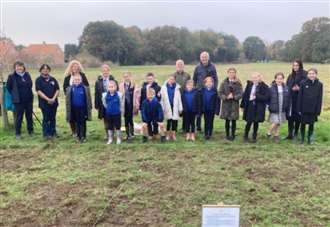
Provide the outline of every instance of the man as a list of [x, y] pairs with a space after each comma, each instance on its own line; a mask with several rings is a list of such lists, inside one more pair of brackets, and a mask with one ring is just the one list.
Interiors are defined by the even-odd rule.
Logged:
[[[194, 85], [197, 89], [201, 89], [202, 88], [204, 83], [204, 79], [209, 76], [213, 78], [214, 84], [214, 86], [217, 90], [218, 86], [218, 77], [215, 65], [210, 61], [209, 53], [205, 51], [200, 54], [200, 62], [195, 68], [193, 77]], [[201, 131], [201, 117], [199, 116], [198, 115], [196, 119], [197, 131]]]
[[191, 75], [184, 71], [184, 61], [180, 59], [176, 61], [176, 72], [172, 75], [176, 78], [176, 83], [178, 83], [184, 90], [186, 82], [191, 79]]

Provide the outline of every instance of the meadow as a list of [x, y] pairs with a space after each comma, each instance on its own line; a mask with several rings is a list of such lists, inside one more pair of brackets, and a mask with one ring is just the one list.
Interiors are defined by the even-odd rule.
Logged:
[[[315, 144], [301, 146], [297, 140], [276, 143], [267, 140], [265, 135], [269, 124], [265, 121], [261, 126], [257, 144], [244, 144], [242, 138], [244, 123], [241, 119], [238, 124], [237, 139], [233, 142], [229, 142], [224, 139], [224, 121], [216, 117], [214, 137], [206, 143], [201, 134], [195, 143], [184, 141], [183, 135], [179, 133], [177, 142], [168, 142], [161, 144], [158, 140], [142, 145], [140, 136], [136, 136], [132, 143], [124, 143], [120, 145], [106, 145], [104, 139], [104, 128], [94, 109], [92, 122], [88, 122], [87, 142], [83, 144], [78, 143], [70, 135], [69, 127], [65, 120], [64, 94], [61, 94], [57, 120], [57, 130], [60, 137], [50, 141], [43, 140], [40, 125], [35, 121], [35, 135], [30, 138], [26, 133], [24, 123], [23, 138], [20, 142], [15, 140], [13, 128], [6, 130], [0, 129], [0, 226], [23, 226], [27, 227], [52, 226], [201, 226], [201, 205], [206, 204], [241, 204], [241, 226], [309, 226], [330, 226], [330, 94], [330, 65], [312, 64], [305, 64], [305, 68], [316, 67], [319, 71], [319, 77], [324, 86], [323, 111], [315, 127]], [[218, 64], [217, 69], [221, 82], [225, 77], [227, 68], [235, 66], [244, 85], [252, 72], [257, 71], [262, 73], [268, 85], [272, 80], [275, 73], [280, 71], [288, 75], [291, 68], [290, 63], [266, 63], [236, 64]], [[124, 71], [131, 71], [137, 84], [141, 84], [147, 72], [155, 72], [158, 82], [162, 85], [168, 75], [176, 70], [173, 65], [155, 66], [112, 66], [112, 73], [119, 82]], [[94, 83], [101, 69], [87, 68], [85, 72], [90, 82], [92, 94], [94, 94]], [[52, 73], [58, 80], [62, 89], [64, 69], [54, 69]], [[39, 119], [42, 119], [35, 95], [34, 110]], [[287, 132], [287, 125], [283, 125], [280, 136], [285, 137]], [[192, 75], [194, 66], [188, 64], [185, 69]], [[38, 75], [37, 70], [29, 70], [35, 80]], [[135, 121], [140, 122], [140, 116], [136, 116]], [[12, 123], [12, 113], [8, 114]]]

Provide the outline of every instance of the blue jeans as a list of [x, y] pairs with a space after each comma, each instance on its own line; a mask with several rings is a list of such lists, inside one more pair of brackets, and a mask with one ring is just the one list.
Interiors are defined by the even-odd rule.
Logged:
[[41, 109], [42, 110], [43, 118], [42, 124], [43, 130], [43, 136], [45, 137], [52, 136], [50, 137], [55, 136], [56, 132], [56, 117], [57, 107], [50, 107]]

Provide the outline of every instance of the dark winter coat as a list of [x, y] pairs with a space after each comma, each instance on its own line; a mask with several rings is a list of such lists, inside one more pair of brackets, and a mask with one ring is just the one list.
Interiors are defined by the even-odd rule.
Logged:
[[283, 99], [282, 110], [279, 110], [279, 100], [278, 87], [276, 83], [274, 82], [273, 82], [269, 90], [270, 93], [269, 108], [270, 113], [280, 113], [284, 112], [288, 115], [290, 110], [291, 102], [290, 93], [289, 88], [285, 85], [283, 85]]
[[[220, 109], [221, 101], [219, 97], [216, 89], [214, 88], [213, 88], [215, 92], [214, 91], [214, 95], [211, 98], [210, 104], [208, 105], [211, 105], [212, 113], [218, 115], [219, 115], [220, 111]], [[200, 90], [199, 88], [198, 94], [200, 97], [200, 113], [197, 114], [201, 115], [199, 114], [204, 113], [204, 97], [203, 88], [201, 88]]]
[[265, 112], [266, 106], [269, 100], [269, 87], [263, 82], [261, 82], [257, 85], [256, 90], [256, 99], [253, 101], [249, 101], [250, 96], [253, 83], [252, 81], [247, 81], [247, 84], [243, 94], [242, 103], [241, 101], [241, 106], [243, 109], [243, 119], [248, 122], [263, 122], [265, 119]]
[[193, 76], [193, 79], [195, 87], [199, 89], [203, 87], [204, 85], [204, 80], [207, 76], [211, 76], [213, 78], [214, 82], [214, 87], [217, 88], [218, 86], [218, 77], [215, 65], [209, 61], [208, 65], [206, 66], [205, 66], [200, 62], [195, 68]]
[[317, 78], [314, 82], [308, 79], [301, 83], [297, 101], [297, 111], [301, 114], [303, 123], [312, 123], [317, 119], [316, 117], [320, 115], [322, 107], [323, 85]]
[[[26, 88], [24, 94], [23, 94], [22, 90], [19, 84], [22, 83], [17, 80], [22, 80], [22, 77], [15, 72], [14, 73], [9, 75], [7, 80], [6, 87], [9, 92], [11, 95], [12, 99], [12, 103], [16, 104], [21, 103], [24, 99], [24, 102], [33, 102], [33, 96], [32, 87], [33, 83], [30, 74], [26, 71], [23, 77], [24, 81], [24, 85]], [[23, 96], [25, 97], [20, 97]]]
[[291, 73], [288, 77], [287, 80], [286, 85], [288, 86], [290, 93], [291, 101], [290, 112], [290, 116], [294, 117], [295, 118], [300, 118], [298, 111], [296, 110], [297, 104], [298, 95], [299, 91], [293, 91], [292, 88], [296, 85], [300, 86], [300, 83], [305, 80], [307, 79], [307, 72], [304, 70], [299, 70], [301, 71]]

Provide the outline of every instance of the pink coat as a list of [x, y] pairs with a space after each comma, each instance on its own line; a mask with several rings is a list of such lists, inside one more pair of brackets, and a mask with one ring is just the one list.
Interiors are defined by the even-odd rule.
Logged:
[[[132, 85], [134, 87], [133, 100], [133, 112], [136, 116], [137, 115], [139, 111], [140, 101], [141, 93], [141, 89], [137, 87], [136, 86], [133, 82]], [[124, 81], [123, 83], [122, 81], [119, 85], [119, 91], [123, 94], [124, 98], [125, 96]]]

